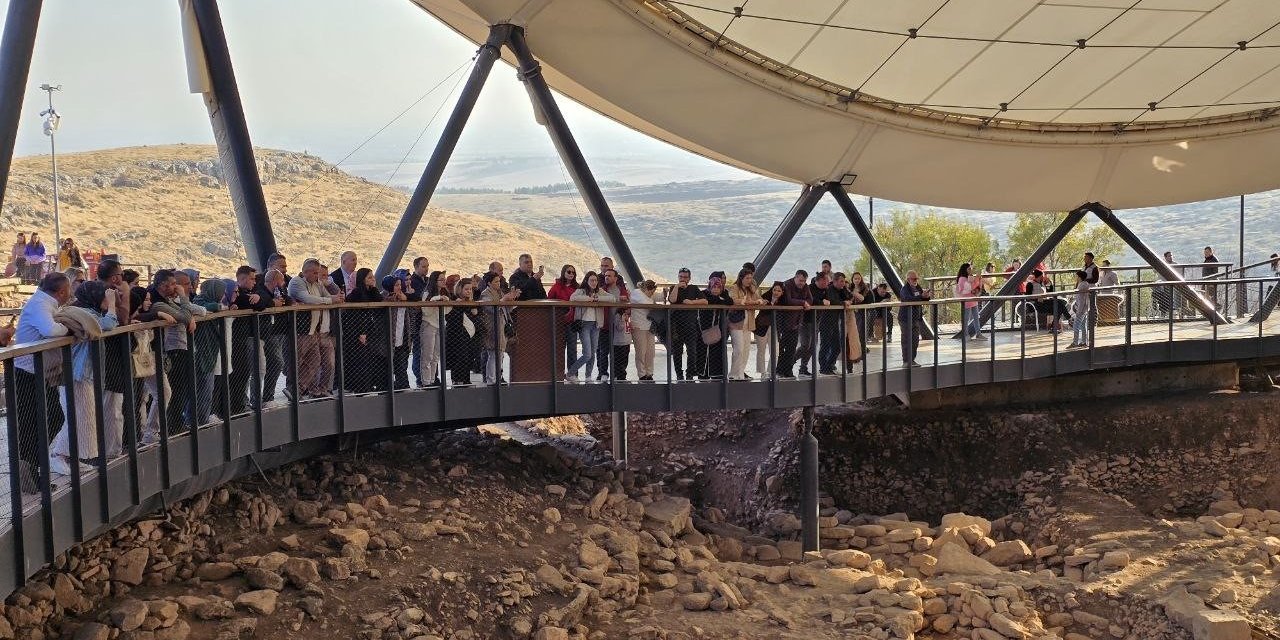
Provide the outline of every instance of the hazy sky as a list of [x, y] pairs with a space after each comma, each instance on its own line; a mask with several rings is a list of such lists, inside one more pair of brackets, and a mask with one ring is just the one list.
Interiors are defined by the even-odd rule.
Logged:
[[[253, 141], [256, 145], [310, 151], [331, 160], [337, 160], [472, 57], [476, 47], [406, 0], [221, 0], [220, 5]], [[199, 95], [188, 93], [177, 0], [47, 0], [44, 7], [18, 141], [17, 155], [46, 153], [48, 142], [41, 132], [38, 113], [46, 104], [41, 82], [63, 85], [54, 100], [65, 121], [57, 139], [60, 151], [179, 142], [212, 143], [211, 129]], [[528, 99], [512, 68], [497, 64], [458, 148], [459, 155], [543, 155], [555, 153], [543, 130], [534, 124]], [[747, 177], [741, 173], [637, 134], [562, 97], [561, 106], [587, 156], [635, 156], [664, 159], [691, 167], [691, 177]], [[445, 108], [410, 157], [424, 161], [453, 102], [451, 79], [347, 164], [398, 161], [442, 103]]]

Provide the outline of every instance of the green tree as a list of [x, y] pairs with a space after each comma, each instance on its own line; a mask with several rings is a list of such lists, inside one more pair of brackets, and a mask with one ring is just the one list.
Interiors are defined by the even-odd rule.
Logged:
[[[961, 263], [972, 262], [980, 271], [998, 251], [998, 245], [989, 233], [979, 225], [931, 211], [914, 215], [905, 211], [893, 210], [887, 218], [878, 215], [873, 232], [890, 261], [904, 278], [907, 270], [916, 270], [922, 278], [933, 276], [954, 276]], [[870, 267], [870, 255], [863, 249], [855, 265], [856, 269], [866, 274]]]
[[[1097, 261], [1117, 257], [1124, 248], [1123, 242], [1104, 225], [1091, 223], [1087, 218], [1070, 231], [1064, 239], [1045, 259], [1045, 265], [1049, 270], [1083, 265], [1083, 253], [1092, 250]], [[1014, 222], [1007, 231], [1007, 248], [1005, 259], [1010, 262], [1014, 259], [1025, 260], [1068, 215], [1064, 212], [1054, 213], [1017, 213]]]

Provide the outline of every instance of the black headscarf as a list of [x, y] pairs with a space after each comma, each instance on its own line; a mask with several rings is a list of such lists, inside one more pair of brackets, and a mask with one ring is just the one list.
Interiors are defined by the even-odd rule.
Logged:
[[348, 301], [361, 302], [373, 302], [382, 301], [382, 296], [377, 287], [369, 287], [364, 284], [367, 276], [371, 273], [371, 269], [367, 268], [360, 268], [354, 273], [355, 284], [352, 291], [352, 295], [348, 297]]
[[75, 291], [75, 298], [72, 304], [73, 306], [100, 311], [105, 298], [106, 286], [102, 281], [94, 280], [82, 282]]

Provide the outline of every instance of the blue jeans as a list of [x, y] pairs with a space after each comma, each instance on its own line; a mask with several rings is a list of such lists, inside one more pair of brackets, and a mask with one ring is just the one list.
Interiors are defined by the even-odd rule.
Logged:
[[981, 333], [981, 325], [979, 324], [980, 314], [979, 312], [980, 306], [964, 308], [965, 326], [965, 333], [967, 337], [978, 337]]
[[589, 378], [596, 356], [596, 349], [592, 347], [596, 346], [599, 338], [599, 330], [595, 321], [580, 321], [581, 327], [578, 334], [583, 347], [582, 355], [577, 358], [569, 368], [569, 375], [576, 378], [582, 366], [586, 364], [587, 374]]
[[1075, 314], [1071, 321], [1073, 332], [1073, 343], [1082, 344], [1088, 344], [1089, 340], [1088, 332], [1089, 324], [1089, 312]]

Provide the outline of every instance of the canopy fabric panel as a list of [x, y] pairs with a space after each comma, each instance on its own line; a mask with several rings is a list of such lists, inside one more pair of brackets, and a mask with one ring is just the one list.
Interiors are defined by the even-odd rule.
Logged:
[[626, 125], [699, 154], [761, 174], [807, 184], [857, 174], [853, 191], [882, 198], [957, 208], [1013, 211], [1069, 209], [1094, 199], [1117, 209], [1210, 199], [1280, 187], [1280, 78], [1280, 2], [1269, 0], [690, 0], [411, 0], [474, 42], [484, 42], [489, 25], [507, 21], [522, 26], [553, 87], [567, 96]]

